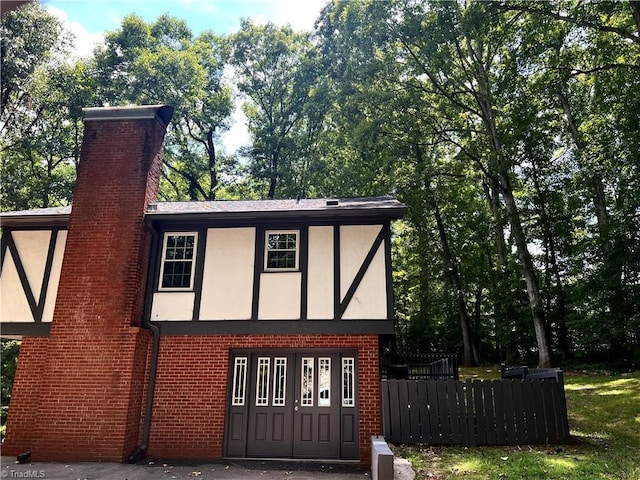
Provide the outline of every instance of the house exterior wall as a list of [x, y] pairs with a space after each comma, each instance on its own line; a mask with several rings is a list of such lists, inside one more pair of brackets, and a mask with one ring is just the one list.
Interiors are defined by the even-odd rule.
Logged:
[[360, 420], [359, 442], [360, 448], [360, 462], [366, 464], [370, 463], [370, 436], [379, 434], [380, 428], [378, 335], [272, 335], [248, 336], [226, 335], [176, 336], [170, 335], [162, 336], [154, 400], [153, 417], [148, 454], [156, 457], [218, 459], [223, 456], [225, 432], [225, 416], [228, 388], [228, 362], [230, 350], [240, 348], [271, 348], [311, 349], [344, 348], [356, 349], [358, 353], [358, 404]]
[[242, 228], [221, 228], [209, 229], [207, 235], [206, 252], [204, 261], [203, 286], [208, 293], [202, 296], [202, 302], [200, 308], [200, 319], [207, 320], [243, 320], [251, 317], [252, 305], [252, 289], [254, 270], [255, 228], [250, 227]]
[[309, 231], [309, 257], [308, 261], [309, 269], [314, 274], [309, 276], [308, 285], [307, 318], [311, 320], [334, 318], [334, 288], [333, 235], [333, 228], [329, 226], [310, 226]]

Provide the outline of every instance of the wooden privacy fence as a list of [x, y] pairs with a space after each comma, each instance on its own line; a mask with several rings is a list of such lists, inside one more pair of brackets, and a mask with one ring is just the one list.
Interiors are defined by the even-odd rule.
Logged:
[[566, 400], [561, 372], [558, 381], [546, 379], [502, 380], [468, 380], [464, 381], [446, 380], [381, 380], [383, 435], [387, 441], [394, 443], [436, 445], [509, 445], [560, 444], [569, 440]]

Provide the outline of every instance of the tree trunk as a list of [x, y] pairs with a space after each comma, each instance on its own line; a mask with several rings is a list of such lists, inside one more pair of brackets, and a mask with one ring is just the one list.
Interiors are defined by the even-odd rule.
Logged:
[[501, 213], [499, 193], [499, 187], [494, 179], [487, 179], [491, 184], [491, 190], [486, 182], [483, 184], [487, 201], [491, 210], [494, 221], [494, 237], [499, 268], [503, 272], [507, 265], [507, 249], [504, 234], [504, 224]]
[[532, 258], [529, 252], [525, 233], [523, 229], [509, 176], [508, 166], [505, 161], [502, 147], [497, 130], [488, 92], [485, 84], [480, 81], [477, 99], [491, 144], [492, 156], [489, 167], [491, 176], [497, 175], [498, 184], [505, 202], [505, 206], [511, 229], [511, 234], [515, 241], [516, 246], [526, 285], [538, 349], [539, 367], [551, 367], [551, 352], [543, 305], [536, 273]]
[[463, 343], [463, 366], [476, 366], [479, 362], [478, 353], [473, 344], [473, 337], [471, 329], [471, 323], [460, 278], [456, 260], [450, 248], [446, 232], [440, 211], [436, 200], [433, 198], [431, 202], [438, 229], [441, 242], [447, 271], [446, 272], [449, 282], [454, 291], [459, 314]]
[[[558, 338], [559, 350], [562, 358], [566, 360], [570, 355], [570, 350], [567, 333], [566, 318], [566, 300], [564, 288], [557, 261], [555, 238], [552, 231], [551, 223], [547, 209], [547, 202], [539, 181], [538, 170], [534, 161], [532, 168], [534, 187], [536, 191], [540, 208], [540, 221], [542, 226], [545, 250], [545, 262], [546, 266], [545, 271], [547, 295], [550, 299], [552, 290], [551, 281], [551, 276], [556, 284], [555, 289], [557, 296], [556, 300], [557, 304], [557, 321], [559, 337]], [[547, 311], [550, 311], [551, 306], [547, 303]]]
[[539, 366], [545, 368], [552, 367], [551, 352], [547, 326], [535, 268], [528, 247], [510, 182], [507, 172], [501, 172], [500, 175], [506, 209], [509, 217], [512, 235], [515, 241], [526, 285], [538, 348]]
[[[591, 188], [592, 196], [599, 234], [603, 243], [603, 249], [605, 256], [609, 255], [612, 249], [608, 235], [609, 217], [606, 200], [606, 196], [601, 176], [596, 172], [588, 171], [588, 180]], [[559, 96], [569, 129], [569, 131], [578, 151], [578, 157], [584, 152], [585, 144], [579, 131], [577, 123], [570, 106], [569, 100], [565, 93], [560, 88]]]
[[490, 169], [492, 174], [498, 177], [500, 189], [504, 199], [512, 236], [514, 238], [526, 285], [538, 348], [539, 367], [551, 367], [551, 352], [548, 332], [543, 305], [536, 273], [532, 258], [529, 252], [525, 233], [523, 229], [509, 176], [508, 166], [505, 160], [501, 142], [497, 130], [488, 92], [484, 83], [479, 81], [480, 92], [477, 100], [483, 114], [483, 118], [491, 143], [493, 161]]
[[210, 179], [210, 183], [209, 194], [207, 198], [209, 200], [215, 200], [218, 182], [217, 177], [217, 163], [215, 146], [213, 140], [213, 136], [214, 130], [210, 129], [207, 133], [207, 144], [208, 164]]
[[508, 300], [510, 295], [509, 291], [511, 284], [509, 280], [510, 274], [508, 267], [508, 251], [504, 233], [504, 223], [497, 180], [489, 177], [483, 184], [486, 199], [494, 220], [494, 240], [498, 264], [495, 268], [491, 253], [488, 253], [488, 261], [490, 266], [493, 297], [494, 318], [496, 330], [496, 347], [503, 361], [510, 363], [515, 355], [516, 348], [512, 334], [513, 319], [517, 316], [512, 302]]
[[274, 199], [276, 190], [277, 182], [277, 176], [279, 155], [279, 151], [273, 151], [271, 159], [271, 163], [270, 180], [268, 193], [267, 198], [270, 199]]

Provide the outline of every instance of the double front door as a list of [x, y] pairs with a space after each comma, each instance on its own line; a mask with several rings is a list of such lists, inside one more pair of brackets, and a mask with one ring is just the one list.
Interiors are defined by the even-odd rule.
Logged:
[[226, 444], [226, 455], [232, 457], [293, 458], [358, 458], [358, 438], [356, 398], [356, 356], [354, 352], [328, 351], [279, 351], [255, 350], [233, 352], [231, 357]]

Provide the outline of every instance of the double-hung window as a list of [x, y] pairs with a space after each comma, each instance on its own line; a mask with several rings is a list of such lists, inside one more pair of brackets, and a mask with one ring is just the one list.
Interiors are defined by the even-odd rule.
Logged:
[[160, 290], [192, 290], [193, 288], [195, 258], [197, 245], [197, 233], [193, 232], [168, 232], [164, 234], [162, 261], [160, 276]]
[[293, 271], [298, 270], [299, 252], [299, 232], [296, 230], [284, 230], [280, 231], [267, 231], [265, 241], [265, 271]]

